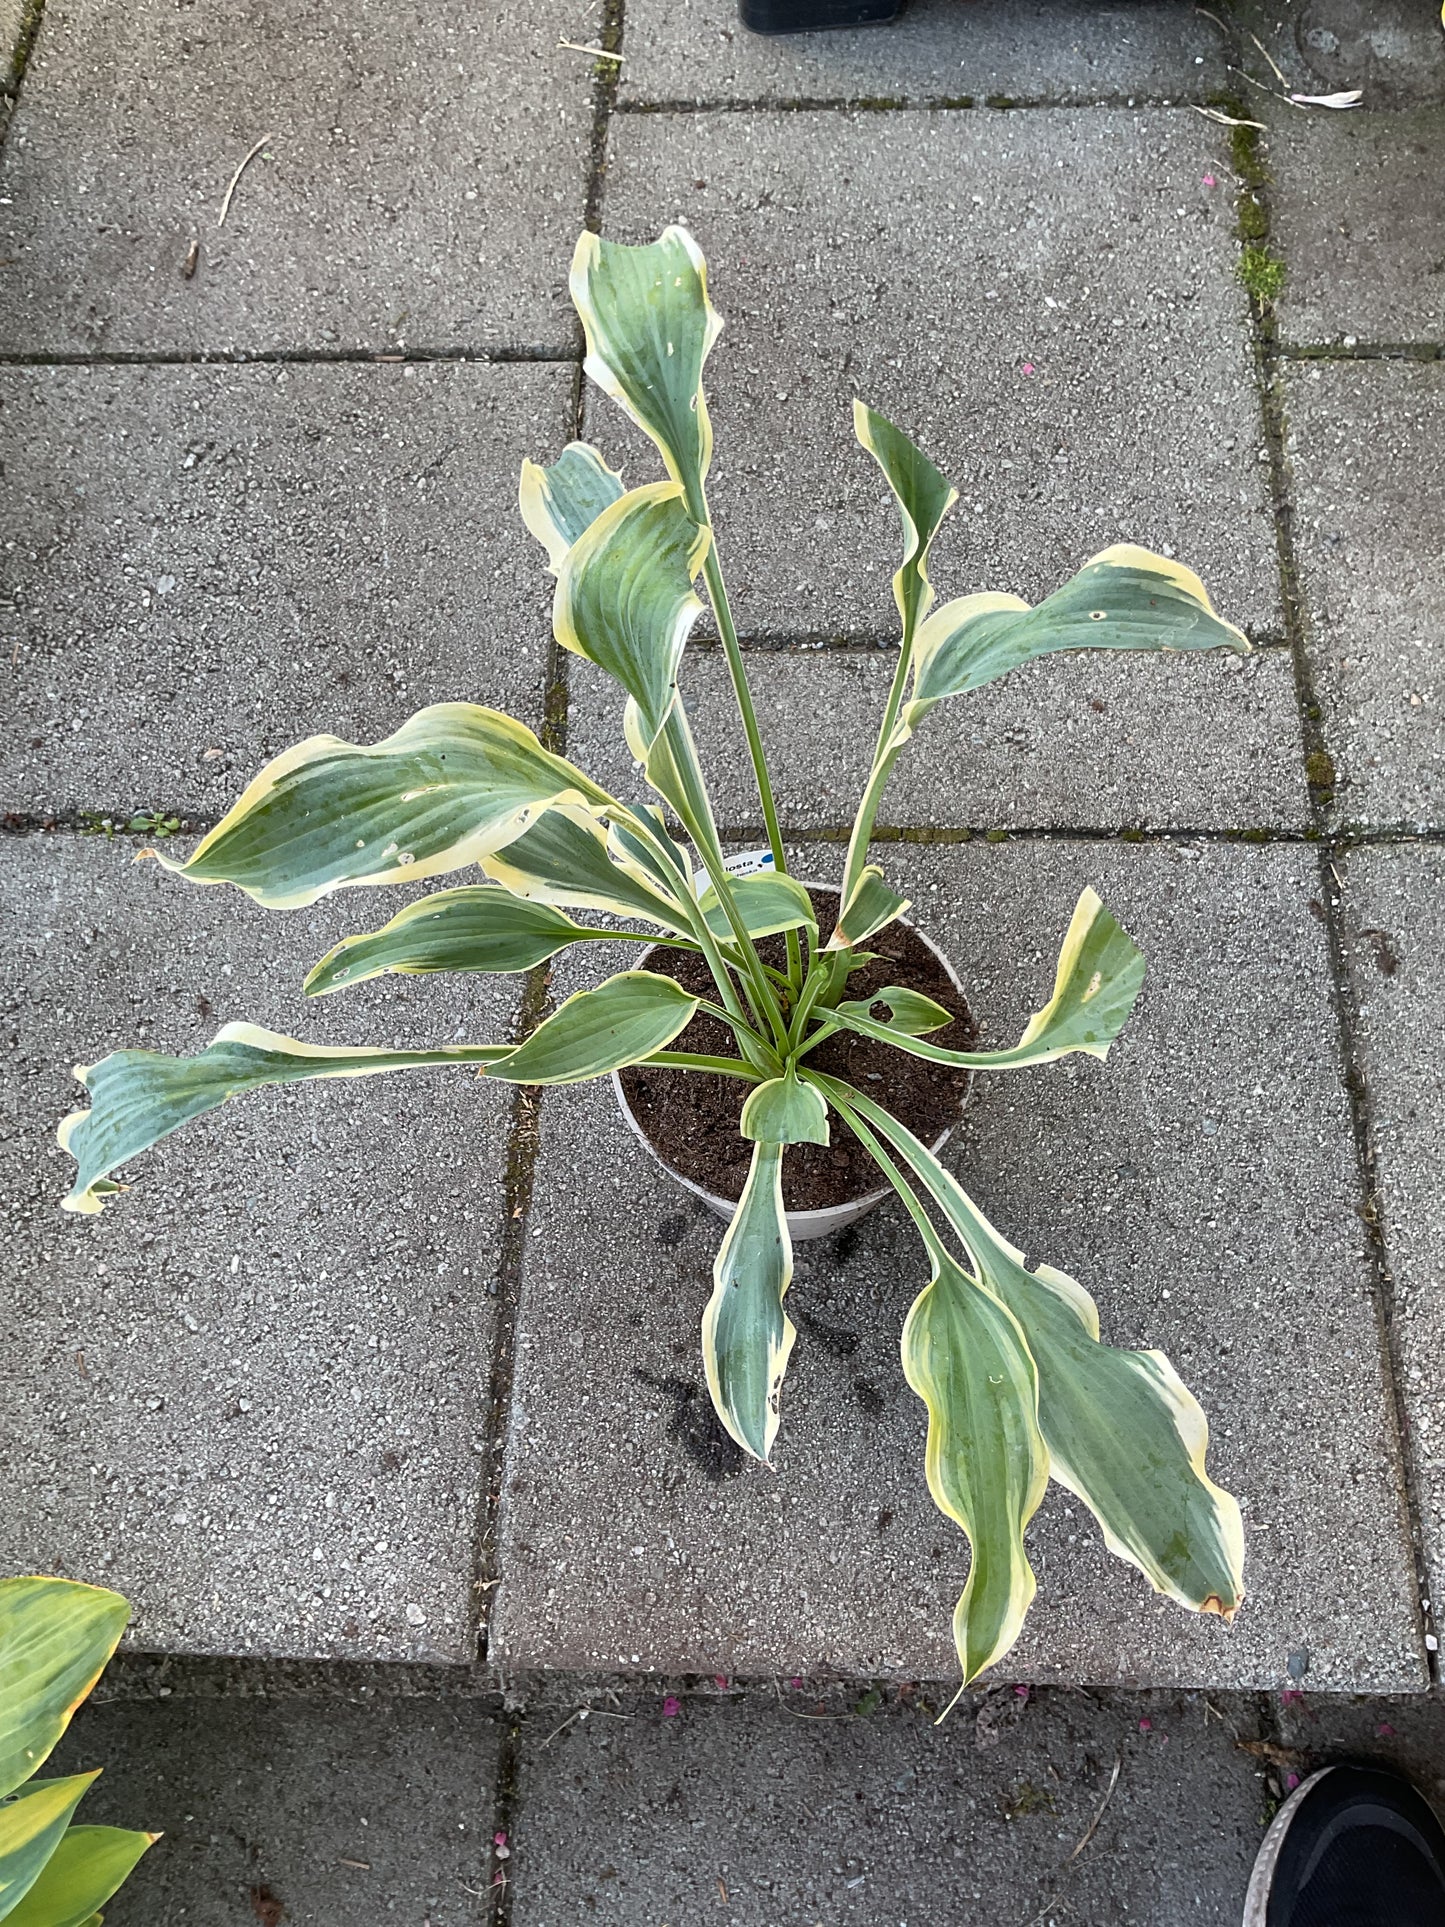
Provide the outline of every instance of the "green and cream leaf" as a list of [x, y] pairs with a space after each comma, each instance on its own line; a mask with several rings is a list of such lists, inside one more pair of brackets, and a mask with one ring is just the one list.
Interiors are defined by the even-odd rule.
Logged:
[[688, 231], [673, 224], [654, 243], [629, 247], [586, 232], [579, 238], [571, 266], [570, 291], [586, 335], [585, 374], [618, 403], [658, 446], [670, 475], [698, 498], [711, 460], [712, 434], [702, 387], [702, 369], [722, 323], [707, 297], [706, 263]]
[[904, 728], [913, 728], [939, 700], [981, 687], [1038, 656], [1065, 650], [1097, 649], [1140, 652], [1193, 651], [1222, 647], [1244, 654], [1250, 647], [1242, 631], [1217, 616], [1199, 576], [1181, 564], [1128, 544], [1111, 547], [1092, 558], [1068, 583], [1034, 607], [1013, 596], [994, 594], [971, 595], [940, 607], [921, 625], [914, 644], [912, 694], [904, 710]]
[[372, 746], [357, 746], [330, 736], [311, 737], [265, 766], [222, 820], [183, 862], [160, 855], [163, 866], [199, 884], [233, 883], [267, 908], [301, 908], [340, 888], [416, 881], [472, 864], [512, 842], [543, 812], [561, 801], [605, 805], [613, 800], [572, 764], [544, 749], [532, 731], [502, 713], [467, 703], [447, 703], [420, 711], [391, 736]]
[[934, 595], [927, 574], [928, 551], [937, 531], [957, 499], [957, 490], [906, 434], [858, 398], [853, 403], [855, 438], [875, 458], [895, 498], [902, 524], [903, 560], [893, 579], [893, 592], [903, 625], [903, 646], [905, 653]]
[[1003, 1656], [1015, 1642], [1035, 1592], [1035, 1579], [1024, 1548], [1023, 1531], [1040, 1503], [1048, 1481], [1048, 1455], [1038, 1423], [1038, 1388], [1034, 1362], [1021, 1329], [1007, 1308], [967, 1275], [935, 1237], [926, 1240], [933, 1276], [908, 1313], [902, 1337], [903, 1368], [909, 1384], [929, 1410], [926, 1474], [933, 1500], [965, 1533], [973, 1550], [968, 1579], [954, 1611], [953, 1629], [965, 1686]]
[[205, 1050], [192, 1058], [174, 1058], [146, 1051], [121, 1051], [75, 1073], [90, 1094], [91, 1109], [70, 1114], [59, 1127], [58, 1142], [76, 1160], [77, 1172], [64, 1209], [93, 1216], [116, 1188], [109, 1174], [188, 1122], [233, 1098], [265, 1087], [312, 1080], [361, 1077], [394, 1071], [472, 1065], [500, 1081], [525, 1084], [571, 1083], [602, 1075], [660, 1051], [686, 1027], [699, 1003], [671, 979], [646, 972], [624, 972], [570, 998], [520, 1046], [461, 1044], [422, 1051], [309, 1045], [245, 1023], [227, 1024]]
[[[1161, 1352], [1117, 1349], [1100, 1343], [1097, 1308], [1088, 1293], [1070, 1276], [1046, 1265], [1028, 1271], [1021, 1253], [999, 1234], [936, 1157], [882, 1107], [846, 1085], [839, 1093], [907, 1163], [971, 1254], [981, 1282], [1016, 1317], [1038, 1368], [1039, 1416], [1053, 1475], [1095, 1514], [1110, 1550], [1138, 1568], [1156, 1589], [1195, 1611], [1232, 1618], [1243, 1597], [1243, 1528], [1238, 1502], [1206, 1475], [1208, 1429], [1203, 1412]], [[815, 1079], [831, 1097], [830, 1079]]]
[[523, 464], [518, 500], [524, 524], [547, 551], [551, 572], [556, 573], [570, 548], [602, 512], [625, 493], [619, 473], [610, 468], [598, 451], [588, 443], [570, 442], [556, 462], [546, 468], [527, 460]]
[[873, 864], [863, 868], [842, 909], [826, 948], [831, 951], [854, 947], [868, 940], [903, 914], [910, 907], [910, 902], [896, 893], [884, 882], [881, 869]]
[[779, 1394], [796, 1333], [782, 1306], [793, 1270], [792, 1247], [783, 1206], [781, 1180], [783, 1146], [759, 1142], [755, 1147], [748, 1179], [715, 1261], [713, 1292], [703, 1316], [702, 1337], [706, 1375], [713, 1404], [722, 1425], [742, 1448], [760, 1460], [767, 1461], [779, 1426]]
[[383, 974], [425, 974], [443, 972], [515, 973], [529, 970], [572, 943], [615, 934], [581, 927], [547, 903], [524, 900], [493, 884], [440, 891], [410, 905], [378, 930], [344, 938], [315, 965], [303, 983], [306, 994], [316, 996], [355, 986]]
[[810, 1143], [826, 1146], [830, 1141], [826, 1102], [815, 1086], [800, 1082], [795, 1070], [790, 1069], [782, 1077], [759, 1083], [750, 1093], [743, 1107], [740, 1123], [741, 1136], [752, 1141], [777, 1144]]
[[[1091, 888], [1084, 891], [1079, 899], [1059, 957], [1053, 994], [1046, 1005], [1035, 1013], [1015, 1046], [1001, 1051], [953, 1051], [917, 1040], [901, 1017], [898, 1001], [918, 994], [892, 988], [879, 991], [873, 999], [842, 1003], [832, 1015], [845, 1027], [941, 1065], [978, 1070], [1012, 1069], [1051, 1061], [1075, 1051], [1103, 1059], [1131, 1013], [1144, 981], [1144, 957]], [[895, 1012], [891, 1023], [880, 1022], [870, 1014], [880, 1000]]]
[[663, 893], [656, 868], [647, 868], [598, 814], [581, 805], [563, 804], [547, 812], [503, 851], [482, 859], [484, 873], [516, 896], [540, 903], [592, 910], [619, 917], [640, 917], [678, 935], [688, 935], [692, 926], [687, 912], [674, 895]]

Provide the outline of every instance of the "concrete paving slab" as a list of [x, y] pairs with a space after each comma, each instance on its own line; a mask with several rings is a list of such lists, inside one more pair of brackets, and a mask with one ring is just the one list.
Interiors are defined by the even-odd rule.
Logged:
[[[1137, 824], [1186, 828], [1305, 827], [1309, 813], [1291, 663], [1286, 652], [1274, 648], [1248, 661], [1087, 657], [1041, 662], [935, 713], [896, 770], [884, 798], [881, 821], [892, 827], [1116, 827]], [[790, 830], [849, 824], [861, 796], [896, 660], [893, 650], [750, 651], [747, 666], [780, 811]], [[752, 771], [725, 662], [718, 651], [693, 650], [684, 673], [685, 697], [722, 823], [738, 825], [761, 821]], [[569, 740], [573, 757], [617, 793], [642, 796], [646, 790], [623, 742], [618, 688], [588, 664], [571, 666]]]
[[498, 1725], [476, 1704], [398, 1700], [364, 1703], [250, 1700], [227, 1705], [174, 1699], [170, 1702], [85, 1708], [56, 1756], [60, 1772], [105, 1768], [85, 1807], [88, 1821], [162, 1830], [164, 1835], [104, 1913], [109, 1927], [231, 1927], [240, 1922], [338, 1927], [393, 1918], [441, 1927], [474, 1927], [493, 1873], [492, 1806], [498, 1744]]
[[1445, 522], [1445, 475], [1438, 457], [1445, 435], [1445, 364], [1347, 362], [1290, 369], [1284, 387], [1295, 490], [1295, 544], [1308, 620], [1308, 645], [1322, 707], [1325, 740], [1336, 764], [1338, 810], [1346, 822], [1420, 827], [1445, 824], [1445, 684], [1437, 645], [1445, 609], [1439, 566], [1439, 530]]
[[1265, 155], [1273, 183], [1271, 246], [1286, 262], [1287, 275], [1277, 308], [1282, 337], [1290, 343], [1445, 343], [1445, 278], [1438, 212], [1445, 189], [1445, 106], [1387, 112], [1293, 113], [1286, 122], [1275, 116]]
[[791, 104], [811, 100], [992, 100], [1002, 96], [1033, 101], [1199, 98], [1225, 83], [1223, 37], [1208, 23], [1176, 4], [1076, 5], [1014, 4], [991, 0], [961, 8], [944, 0], [914, 0], [901, 19], [887, 27], [762, 38], [743, 29], [731, 0], [629, 0], [625, 29], [625, 64], [619, 77], [619, 104], [695, 101]]
[[[898, 558], [897, 514], [874, 465], [852, 439], [854, 391], [904, 426], [957, 482], [963, 497], [935, 547], [932, 575], [942, 597], [993, 588], [1036, 598], [1057, 586], [1091, 553], [1123, 538], [1170, 549], [1197, 567], [1232, 620], [1280, 634], [1259, 414], [1220, 130], [1189, 111], [1068, 110], [1058, 112], [647, 114], [618, 116], [611, 129], [605, 228], [617, 240], [644, 240], [671, 218], [689, 223], [709, 258], [712, 290], [727, 325], [709, 364], [709, 404], [717, 431], [713, 507], [741, 630], [770, 635], [887, 635], [895, 618], [888, 584]], [[656, 473], [656, 456], [602, 397], [589, 397], [589, 432], [626, 461], [630, 481]]]
[[[1318, 888], [1313, 854], [1296, 848], [1052, 842], [883, 849], [886, 871], [954, 959], [991, 1040], [1011, 1039], [1048, 987], [1056, 944], [1080, 888], [1093, 882], [1143, 945], [1152, 969], [1139, 1013], [1108, 1068], [1044, 1068], [978, 1090], [952, 1158], [982, 1205], [1031, 1257], [1065, 1266], [1096, 1292], [1109, 1338], [1165, 1348], [1213, 1418], [1213, 1475], [1240, 1496], [1246, 1515], [1249, 1598], [1232, 1628], [1184, 1614], [1107, 1556], [1075, 1503], [1054, 1489], [1030, 1535], [1040, 1592], [1006, 1678], [1263, 1688], [1288, 1681], [1290, 1655], [1309, 1648], [1312, 1685], [1418, 1691], [1426, 1680], [1346, 1103], [1338, 1061], [1326, 943], [1308, 904]], [[835, 1242], [799, 1248], [790, 1308], [798, 1333], [773, 1474], [747, 1465], [711, 1421], [697, 1338], [720, 1227], [662, 1177], [616, 1114], [608, 1092], [585, 1087], [546, 1098], [521, 1312], [490, 1652], [498, 1666], [945, 1678], [955, 1665], [947, 1624], [966, 1567], [960, 1540], [932, 1508], [922, 1480], [923, 1411], [901, 1379], [897, 1333], [924, 1271], [902, 1213], [884, 1207]], [[829, 875], [815, 847], [807, 871]]]
[[[1180, 1920], [1235, 1927], [1265, 1808], [1255, 1766], [1233, 1740], [1254, 1730], [1250, 1708], [1227, 1699], [1212, 1719], [1198, 1700], [1043, 1691], [1007, 1710], [990, 1746], [980, 1746], [973, 1700], [940, 1729], [917, 1704], [890, 1704], [867, 1717], [809, 1716], [809, 1703], [684, 1703], [677, 1718], [661, 1718], [658, 1701], [638, 1702], [632, 1722], [578, 1721], [545, 1749], [523, 1740], [512, 1916], [518, 1927], [565, 1927], [582, 1917], [606, 1927], [715, 1917], [741, 1927], [774, 1927], [774, 1923], [957, 1923], [957, 1927], [1126, 1920], [1141, 1927], [1174, 1927]], [[1104, 1800], [1117, 1760], [1119, 1780], [1086, 1850], [1070, 1859]]]
[[33, 813], [160, 807], [203, 819], [221, 814], [264, 759], [310, 732], [375, 741], [429, 701], [479, 699], [540, 722], [550, 628], [550, 581], [516, 511], [516, 479], [523, 456], [560, 447], [568, 435], [573, 371], [557, 367], [293, 365], [286, 367], [9, 368], [0, 375], [0, 426], [8, 472], [27, 478], [3, 515], [10, 597], [0, 614], [0, 654], [20, 727], [6, 733], [0, 808]]
[[1439, 1175], [1445, 1156], [1445, 1094], [1441, 1087], [1438, 1027], [1431, 1019], [1445, 993], [1440, 931], [1445, 910], [1445, 853], [1436, 847], [1356, 849], [1347, 862], [1345, 898], [1352, 979], [1358, 1005], [1359, 1039], [1369, 1094], [1377, 1159], [1376, 1186], [1393, 1288], [1393, 1332], [1403, 1371], [1401, 1393], [1410, 1434], [1416, 1491], [1436, 1618], [1445, 1617], [1445, 1216], [1441, 1209]]
[[1304, 1774], [1330, 1764], [1353, 1760], [1374, 1763], [1407, 1776], [1440, 1811], [1445, 1809], [1445, 1704], [1437, 1693], [1404, 1699], [1305, 1694], [1279, 1706], [1276, 1717], [1280, 1742], [1297, 1757], [1280, 1771]]
[[1368, 109], [1389, 108], [1445, 99], [1445, 51], [1438, 15], [1417, 0], [1247, 0], [1234, 14], [1245, 31], [1243, 54], [1245, 65], [1262, 82], [1278, 81], [1259, 49], [1249, 43], [1248, 33], [1257, 35], [1293, 90], [1312, 94], [1362, 89]]
[[[555, 44], [595, 37], [601, 10], [550, 0], [524, 10], [449, 0], [411, 16], [375, 0], [347, 0], [338, 8], [273, 0], [241, 10], [197, 13], [155, 0], [59, 0], [48, 6], [0, 169], [0, 250], [11, 262], [0, 278], [0, 349], [29, 353], [117, 351], [265, 354], [286, 350], [570, 348], [575, 326], [565, 299], [565, 266], [585, 209], [592, 121], [590, 61]], [[268, 145], [249, 165], [220, 226], [226, 185], [255, 141]]]
[[84, 1100], [69, 1068], [129, 1044], [189, 1054], [226, 1021], [243, 1018], [322, 1042], [421, 1042], [467, 1035], [506, 1037], [518, 988], [512, 979], [377, 989], [308, 1005], [298, 990], [305, 968], [342, 934], [381, 922], [399, 906], [392, 892], [359, 892], [283, 919], [224, 889], [196, 889], [132, 861], [133, 842], [34, 834], [0, 841], [0, 886], [7, 932], [3, 1160], [8, 1219], [8, 1369], [0, 1392], [10, 1497], [0, 1524], [0, 1570], [52, 1570], [114, 1585], [135, 1602], [132, 1643], [149, 1650], [457, 1661], [472, 1657], [471, 1600], [509, 1099], [459, 1072], [293, 1087], [198, 1121], [129, 1168], [134, 1190], [88, 1220], [57, 1210], [73, 1166], [52, 1140], [59, 1118]]

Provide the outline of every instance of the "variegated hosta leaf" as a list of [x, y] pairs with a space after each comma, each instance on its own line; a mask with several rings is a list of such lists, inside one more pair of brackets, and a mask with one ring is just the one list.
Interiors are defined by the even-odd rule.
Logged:
[[1038, 1389], [1034, 1363], [1019, 1325], [1004, 1305], [978, 1285], [933, 1237], [928, 1244], [933, 1276], [908, 1313], [902, 1336], [902, 1358], [907, 1381], [929, 1410], [926, 1475], [935, 1504], [967, 1534], [973, 1554], [966, 1584], [955, 1610], [952, 1627], [966, 1685], [1001, 1657], [1016, 1640], [1036, 1588], [1023, 1543], [1023, 1531], [1041, 1501], [1048, 1480], [1048, 1456], [1038, 1424]]
[[98, 1775], [98, 1770], [65, 1778], [32, 1781], [7, 1802], [0, 1804], [0, 1918], [16, 1906], [29, 1890], [56, 1849], [78, 1803]]
[[1111, 547], [1090, 560], [1070, 581], [1034, 608], [1014, 596], [991, 594], [968, 596], [940, 607], [920, 626], [914, 646], [912, 695], [904, 710], [905, 727], [913, 728], [937, 701], [984, 685], [1037, 656], [1064, 650], [1182, 651], [1224, 647], [1244, 654], [1250, 647], [1242, 631], [1218, 617], [1198, 576], [1182, 565], [1128, 544]]
[[[760, 872], [729, 880], [730, 893], [750, 935], [754, 938], [807, 926], [816, 930], [816, 913], [807, 890], [789, 874]], [[698, 901], [712, 932], [726, 943], [734, 941], [734, 929], [714, 889], [710, 887]]]
[[231, 882], [268, 908], [304, 907], [339, 887], [416, 881], [470, 864], [507, 845], [549, 806], [564, 799], [604, 805], [612, 799], [572, 764], [544, 749], [532, 732], [502, 713], [467, 703], [447, 703], [422, 710], [380, 744], [358, 747], [331, 736], [315, 736], [285, 752], [262, 770], [219, 824], [184, 862], [160, 856], [163, 866], [199, 883]]
[[714, 1263], [714, 1289], [703, 1317], [702, 1333], [705, 1369], [714, 1408], [726, 1430], [747, 1452], [766, 1462], [778, 1429], [780, 1388], [796, 1333], [782, 1306], [793, 1270], [792, 1249], [781, 1196], [782, 1145], [757, 1143], [746, 1185]]
[[490, 1065], [486, 1075], [521, 1084], [558, 1084], [584, 1081], [635, 1063], [664, 1048], [688, 1025], [700, 1002], [669, 977], [645, 971], [625, 971], [610, 978], [594, 989], [574, 993], [499, 1065]]
[[841, 1004], [832, 1015], [842, 1024], [865, 1035], [896, 1043], [899, 1048], [930, 1061], [957, 1067], [988, 1070], [1016, 1068], [1046, 1062], [1076, 1051], [1104, 1059], [1131, 1012], [1144, 981], [1144, 957], [1091, 888], [1080, 896], [1060, 954], [1052, 998], [1031, 1019], [1015, 1047], [993, 1052], [952, 1051], [908, 1037], [901, 1021], [881, 1025], [871, 1015], [872, 1004], [918, 993], [881, 990], [873, 1000]]
[[1243, 1598], [1243, 1529], [1238, 1503], [1206, 1476], [1208, 1429], [1203, 1412], [1161, 1352], [1116, 1349], [1100, 1343], [1097, 1308], [1088, 1293], [1067, 1274], [1045, 1265], [1031, 1272], [937, 1159], [881, 1106], [845, 1085], [839, 1093], [911, 1167], [970, 1252], [984, 1286], [1006, 1305], [1021, 1326], [1038, 1371], [1040, 1426], [1049, 1451], [1051, 1473], [1093, 1511], [1109, 1548], [1142, 1571], [1156, 1589], [1192, 1609], [1231, 1618]]
[[530, 461], [523, 462], [519, 498], [524, 524], [547, 551], [552, 572], [556, 573], [567, 552], [603, 510], [625, 493], [618, 472], [610, 468], [597, 450], [587, 443], [570, 442], [556, 462], [546, 469]]
[[867, 940], [904, 913], [911, 903], [890, 889], [883, 880], [882, 871], [876, 865], [867, 865], [862, 870], [841, 912], [826, 948], [830, 951], [853, 947]]
[[0, 1580], [0, 1799], [36, 1772], [63, 1734], [73, 1713], [90, 1692], [119, 1641], [130, 1616], [128, 1601], [113, 1591], [47, 1576], [23, 1576]]
[[804, 1142], [826, 1145], [830, 1142], [826, 1102], [815, 1086], [801, 1083], [795, 1071], [790, 1069], [784, 1076], [755, 1085], [744, 1104], [740, 1124], [741, 1136], [753, 1141], [783, 1145]]
[[269, 1085], [316, 1079], [364, 1076], [394, 1070], [453, 1064], [494, 1064], [511, 1055], [510, 1047], [458, 1045], [413, 1051], [309, 1045], [249, 1024], [230, 1023], [195, 1057], [177, 1058], [138, 1049], [114, 1052], [93, 1066], [78, 1066], [75, 1073], [91, 1097], [91, 1109], [70, 1114], [59, 1126], [58, 1142], [78, 1163], [72, 1190], [62, 1202], [63, 1208], [91, 1216], [99, 1212], [104, 1199], [122, 1187], [110, 1181], [108, 1174], [186, 1123], [235, 1097]]
[[684, 228], [668, 226], [655, 243], [628, 247], [586, 232], [579, 238], [571, 267], [570, 291], [586, 335], [585, 374], [619, 403], [657, 445], [670, 473], [697, 501], [711, 458], [712, 436], [701, 380], [703, 365], [722, 325], [707, 296], [706, 264], [696, 242]]
[[72, 1825], [64, 1834], [32, 1887], [14, 1910], [4, 1915], [4, 1896], [0, 1894], [0, 1912], [9, 1927], [86, 1927], [98, 1917], [97, 1909], [112, 1897], [150, 1846], [160, 1838], [160, 1834], [109, 1827]]
[[75, 1072], [91, 1096], [92, 1108], [66, 1117], [57, 1138], [79, 1166], [64, 1208], [92, 1216], [118, 1188], [108, 1174], [189, 1121], [234, 1097], [266, 1086], [317, 1079], [361, 1077], [391, 1071], [475, 1063], [499, 1081], [527, 1084], [558, 1084], [585, 1080], [638, 1061], [669, 1044], [689, 1022], [699, 1003], [671, 979], [646, 972], [624, 972], [570, 998], [521, 1045], [452, 1045], [424, 1051], [309, 1045], [248, 1024], [227, 1024], [205, 1050], [192, 1058], [173, 1058], [146, 1051], [120, 1051]]
[[574, 942], [598, 938], [599, 932], [583, 928], [547, 903], [522, 900], [494, 884], [443, 890], [408, 906], [378, 930], [344, 938], [315, 965], [303, 983], [306, 995], [322, 995], [365, 982], [382, 974], [425, 974], [437, 972], [511, 973], [528, 970]]
[[[871, 998], [851, 1001], [839, 1005], [833, 1015], [851, 1028], [860, 1028], [866, 1024], [868, 1033], [890, 1040], [905, 1036], [914, 1037], [942, 1027], [954, 1021], [955, 1014], [921, 993], [908, 987], [888, 986], [877, 991]], [[878, 1003], [884, 1005], [891, 1014], [887, 1023], [872, 1019], [871, 1012]]]
[[904, 543], [903, 561], [893, 580], [894, 595], [903, 622], [905, 647], [933, 597], [927, 574], [927, 553], [938, 528], [957, 499], [957, 491], [905, 433], [860, 400], [854, 399], [854, 423], [857, 440], [877, 461], [895, 497], [901, 517]]
[[655, 870], [648, 870], [595, 813], [579, 805], [561, 805], [547, 812], [502, 852], [482, 859], [483, 871], [515, 895], [543, 903], [595, 910], [622, 917], [638, 916], [675, 933], [687, 935], [692, 928], [687, 914], [675, 897], [658, 888]]
[[689, 517], [678, 483], [658, 483], [627, 492], [601, 513], [567, 553], [559, 566], [552, 626], [558, 643], [603, 668], [628, 694], [637, 708], [639, 725], [648, 745], [657, 737], [676, 699], [676, 675], [688, 635], [703, 606], [692, 587], [710, 536]]
[[663, 813], [656, 805], [644, 804], [628, 810], [609, 812], [609, 847], [618, 862], [635, 864], [653, 885], [670, 898], [684, 897], [692, 893], [692, 869], [686, 851], [675, 842], [668, 831]]

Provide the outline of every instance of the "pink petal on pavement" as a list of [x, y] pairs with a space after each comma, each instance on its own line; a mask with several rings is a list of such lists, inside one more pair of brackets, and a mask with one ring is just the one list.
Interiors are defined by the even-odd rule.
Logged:
[[681, 1701], [675, 1696], [670, 1695], [664, 1698], [662, 1709], [662, 1715], [666, 1718], [672, 1718], [678, 1716], [681, 1711]]

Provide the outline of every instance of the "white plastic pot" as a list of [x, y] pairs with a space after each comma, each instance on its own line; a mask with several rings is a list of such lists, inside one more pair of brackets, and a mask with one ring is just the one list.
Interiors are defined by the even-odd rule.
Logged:
[[[817, 1239], [831, 1234], [861, 1219], [892, 1193], [892, 1186], [886, 1182], [864, 1194], [830, 1207], [785, 1213], [789, 1234], [794, 1243]], [[621, 1114], [648, 1152], [676, 1183], [698, 1198], [723, 1221], [730, 1221], [736, 1209], [735, 1202], [712, 1192], [672, 1166], [645, 1133], [627, 1101], [619, 1073], [612, 1072], [612, 1082]], [[907, 918], [899, 918], [928, 948], [962, 998], [966, 994], [950, 960]], [[936, 1156], [957, 1130], [957, 1119], [938, 1136], [930, 1147]], [[637, 967], [646, 969], [650, 959], [663, 953], [651, 948], [640, 957]], [[835, 886], [803, 880], [808, 890], [831, 889]]]

